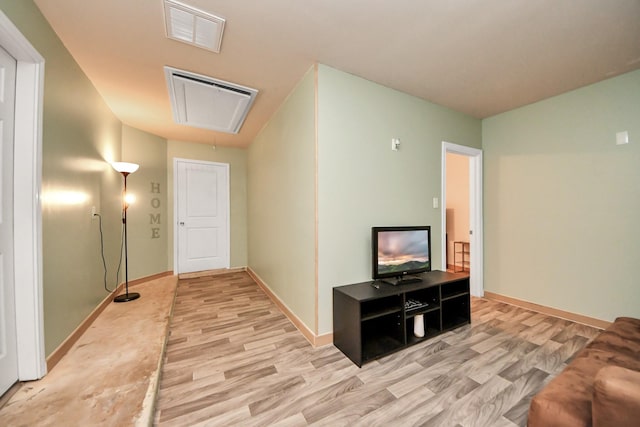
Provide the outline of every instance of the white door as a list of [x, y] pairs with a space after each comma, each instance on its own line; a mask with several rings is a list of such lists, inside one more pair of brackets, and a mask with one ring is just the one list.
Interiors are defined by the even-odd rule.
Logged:
[[7, 391], [18, 379], [16, 318], [15, 317], [15, 297], [13, 259], [13, 162], [14, 113], [16, 72], [16, 60], [0, 47], [0, 199], [0, 395]]
[[229, 164], [201, 162], [175, 159], [176, 181], [176, 216], [178, 273], [210, 270], [224, 268], [229, 268], [230, 259], [229, 226]]

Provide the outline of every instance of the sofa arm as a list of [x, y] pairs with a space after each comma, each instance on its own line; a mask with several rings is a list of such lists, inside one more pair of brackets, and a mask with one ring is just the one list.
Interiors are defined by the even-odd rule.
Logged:
[[640, 422], [640, 372], [616, 366], [606, 366], [599, 370], [595, 377], [592, 407], [593, 427], [637, 427]]

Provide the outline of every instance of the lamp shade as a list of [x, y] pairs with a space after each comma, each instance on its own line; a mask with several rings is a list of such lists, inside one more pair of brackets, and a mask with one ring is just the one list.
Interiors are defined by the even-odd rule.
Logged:
[[139, 166], [138, 164], [125, 162], [114, 162], [110, 164], [113, 166], [112, 167], [117, 171], [121, 173], [126, 173], [128, 174], [133, 173], [138, 170]]

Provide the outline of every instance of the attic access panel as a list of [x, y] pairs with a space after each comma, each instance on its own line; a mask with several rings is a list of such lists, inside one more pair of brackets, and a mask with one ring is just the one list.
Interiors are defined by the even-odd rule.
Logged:
[[165, 71], [172, 108], [174, 121], [179, 124], [229, 133], [237, 134], [242, 126], [258, 92], [254, 89], [210, 77], [165, 66]]

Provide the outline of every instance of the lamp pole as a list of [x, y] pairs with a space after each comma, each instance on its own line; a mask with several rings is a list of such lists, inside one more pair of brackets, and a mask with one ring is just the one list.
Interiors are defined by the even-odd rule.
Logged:
[[125, 265], [125, 293], [117, 296], [114, 298], [114, 302], [127, 302], [140, 298], [140, 293], [129, 293], [128, 284], [128, 256], [127, 233], [127, 217], [128, 201], [126, 200], [127, 192], [127, 176], [137, 170], [139, 166], [136, 164], [130, 163], [118, 162], [113, 164], [114, 169], [115, 169], [123, 175], [124, 179], [124, 187], [122, 211], [122, 221], [124, 229], [124, 243]]

